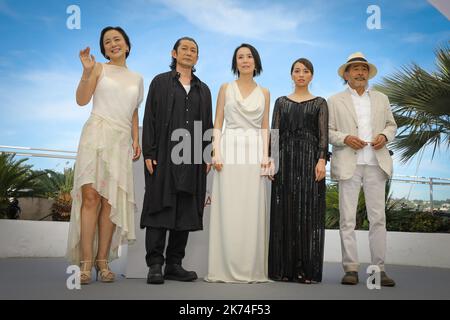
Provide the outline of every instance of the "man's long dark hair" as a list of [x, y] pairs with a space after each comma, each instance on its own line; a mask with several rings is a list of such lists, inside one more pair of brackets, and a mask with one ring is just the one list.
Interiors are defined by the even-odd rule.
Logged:
[[[173, 48], [177, 53], [178, 48], [180, 45], [182, 40], [187, 40], [192, 42], [196, 45], [197, 49], [197, 56], [199, 53], [199, 48], [197, 43], [193, 38], [189, 37], [183, 37], [179, 39], [178, 39], [174, 45]], [[172, 57], [172, 60], [170, 66], [171, 70], [175, 70], [177, 62], [175, 58]], [[196, 70], [194, 66], [192, 68], [192, 72], [195, 72]]]

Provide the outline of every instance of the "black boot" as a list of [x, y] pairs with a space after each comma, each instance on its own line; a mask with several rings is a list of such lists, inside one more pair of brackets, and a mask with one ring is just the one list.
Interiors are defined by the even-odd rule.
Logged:
[[150, 284], [162, 284], [164, 283], [164, 279], [162, 273], [162, 266], [159, 264], [154, 264], [149, 267], [149, 270], [147, 278], [147, 283]]
[[166, 264], [165, 269], [164, 275], [164, 279], [170, 280], [183, 281], [193, 281], [197, 279], [198, 278], [196, 272], [192, 271], [188, 271], [184, 269], [181, 265], [177, 264]]

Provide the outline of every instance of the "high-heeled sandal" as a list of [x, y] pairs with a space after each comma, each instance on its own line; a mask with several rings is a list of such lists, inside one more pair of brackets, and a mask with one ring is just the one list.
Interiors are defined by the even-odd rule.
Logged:
[[[96, 280], [98, 280], [98, 276], [100, 273], [100, 281], [103, 282], [114, 282], [115, 280], [115, 275], [109, 268], [108, 264], [108, 260], [96, 260], [95, 264], [96, 272], [97, 270], [96, 276]], [[106, 268], [101, 269], [98, 263], [99, 262], [103, 262], [106, 264]]]
[[312, 284], [312, 281], [306, 278], [304, 274], [303, 273], [299, 273], [297, 276], [297, 282], [305, 284]]
[[[92, 265], [92, 261], [90, 260], [86, 260], [84, 261], [80, 261], [81, 266], [80, 267], [80, 284], [83, 285], [88, 284], [91, 282], [92, 278], [91, 274]], [[86, 266], [88, 263], [91, 267], [89, 270], [83, 270], [83, 266]]]

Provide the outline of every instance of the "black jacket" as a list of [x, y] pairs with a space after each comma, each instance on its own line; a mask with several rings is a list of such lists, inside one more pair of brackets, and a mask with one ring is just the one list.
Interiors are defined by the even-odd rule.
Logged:
[[[146, 187], [142, 215], [151, 215], [160, 211], [164, 208], [173, 206], [173, 195], [176, 191], [172, 181], [171, 170], [171, 143], [170, 139], [171, 135], [171, 121], [174, 103], [174, 85], [178, 80], [177, 72], [175, 70], [157, 75], [151, 82], [147, 97], [143, 125], [142, 151], [144, 159], [152, 159], [157, 161], [156, 168], [152, 176], [145, 167], [145, 183]], [[199, 106], [201, 114], [202, 127], [203, 135], [207, 129], [213, 128], [212, 117], [212, 107], [211, 94], [208, 86], [193, 75], [193, 82], [197, 80], [200, 99]], [[204, 203], [206, 191], [206, 162], [202, 164], [191, 164], [197, 166], [201, 166], [202, 170], [198, 170], [198, 175], [196, 181], [191, 182], [196, 185], [195, 194], [198, 198], [199, 203]], [[210, 143], [210, 141], [203, 141], [203, 151]], [[203, 205], [201, 209], [200, 215], [203, 215]], [[143, 220], [141, 216], [141, 227], [145, 227], [142, 223]], [[205, 160], [209, 163], [209, 158]]]

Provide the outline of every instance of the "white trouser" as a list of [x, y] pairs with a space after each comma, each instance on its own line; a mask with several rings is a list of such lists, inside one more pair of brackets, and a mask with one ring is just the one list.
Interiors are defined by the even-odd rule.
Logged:
[[386, 245], [386, 230], [385, 207], [385, 187], [387, 176], [379, 166], [361, 165], [357, 165], [356, 169], [352, 178], [339, 181], [339, 199], [340, 221], [340, 230], [342, 257], [343, 268], [345, 272], [354, 271], [358, 271], [359, 266], [355, 231], [356, 219], [356, 213], [359, 193], [362, 183], [364, 192], [369, 224], [369, 241], [372, 265], [378, 265], [383, 272], [384, 268]]

